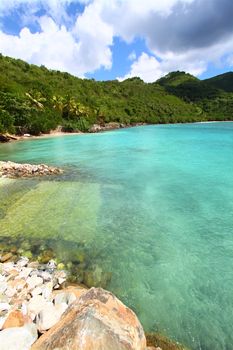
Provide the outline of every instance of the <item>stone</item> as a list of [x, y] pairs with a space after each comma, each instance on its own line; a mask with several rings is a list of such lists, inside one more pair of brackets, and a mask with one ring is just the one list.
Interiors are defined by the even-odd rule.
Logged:
[[47, 266], [46, 264], [47, 269], [51, 269], [54, 270], [55, 269], [57, 265], [55, 260], [51, 259], [47, 264]]
[[28, 303], [27, 308], [29, 316], [33, 316], [32, 317], [33, 320], [37, 314], [46, 306], [48, 305], [48, 303], [43, 296], [39, 295], [36, 295], [31, 298]]
[[54, 252], [50, 249], [44, 251], [39, 255], [38, 260], [40, 263], [45, 264], [49, 263], [54, 256]]
[[53, 291], [53, 298], [57, 297], [55, 296], [57, 295], [67, 293], [75, 295], [76, 299], [80, 297], [82, 295], [87, 292], [88, 288], [80, 286], [76, 286], [77, 285], [73, 286], [69, 286], [66, 288], [62, 290]]
[[103, 287], [101, 288], [107, 287], [107, 286], [111, 280], [112, 274], [111, 272], [107, 272], [102, 270], [99, 266], [95, 266], [95, 267], [93, 270], [87, 271], [84, 272], [84, 280], [83, 282], [86, 286], [91, 287]]
[[10, 309], [10, 305], [9, 304], [5, 302], [1, 302], [0, 305], [0, 313], [2, 311], [9, 310]]
[[6, 162], [1, 161], [0, 164], [0, 176], [8, 177], [12, 178], [19, 177], [29, 177], [34, 176], [49, 175], [58, 174], [62, 173], [62, 170], [54, 167], [50, 167], [46, 165], [42, 164], [38, 165], [26, 164], [22, 164], [11, 162], [10, 161]]
[[43, 284], [43, 280], [42, 278], [35, 275], [36, 276], [29, 276], [26, 281], [28, 285], [28, 288], [31, 289], [36, 288], [34, 287], [39, 286]]
[[17, 262], [17, 266], [21, 267], [21, 268], [27, 265], [29, 261], [30, 260], [26, 257], [21, 257], [21, 259]]
[[12, 280], [8, 282], [8, 287], [10, 287], [16, 289], [16, 291], [21, 291], [24, 287], [26, 285], [26, 281], [22, 278], [19, 278]]
[[62, 293], [57, 293], [54, 298], [54, 302], [55, 306], [60, 304], [63, 303], [67, 303], [65, 304], [69, 305], [76, 300], [76, 295], [74, 293], [70, 292], [60, 292]]
[[0, 350], [27, 350], [31, 349], [31, 345], [35, 342], [38, 337], [37, 329], [35, 324], [31, 323], [32, 324], [26, 324], [25, 326], [21, 327], [17, 327], [9, 328], [5, 329], [0, 332]]
[[28, 267], [33, 269], [37, 269], [39, 266], [39, 262], [35, 261], [28, 263]]
[[0, 258], [0, 262], [4, 263], [5, 262], [9, 260], [13, 257], [13, 255], [10, 251], [9, 253], [7, 253], [1, 256]]
[[17, 310], [13, 311], [11, 311], [7, 317], [6, 321], [4, 323], [2, 329], [4, 329], [14, 327], [22, 327], [24, 324], [24, 317], [21, 311]]
[[6, 135], [0, 134], [0, 142], [5, 143], [10, 141], [10, 138]]
[[34, 296], [42, 294], [43, 291], [42, 286], [39, 286], [37, 287], [31, 291], [31, 295]]
[[5, 292], [4, 293], [7, 297], [11, 298], [16, 295], [17, 291], [16, 288], [10, 287], [12, 286], [8, 286]]
[[39, 331], [41, 332], [45, 331], [49, 329], [57, 323], [60, 319], [65, 310], [67, 309], [68, 305], [63, 303], [63, 304], [56, 307], [51, 303], [48, 303], [39, 313], [36, 318], [36, 324]]
[[42, 279], [43, 278], [44, 281], [51, 281], [52, 277], [50, 273], [46, 271], [42, 271], [42, 273], [41, 271], [39, 275]]
[[20, 271], [19, 276], [19, 278], [23, 278], [26, 279], [30, 274], [33, 270], [33, 269], [29, 267], [25, 267]]
[[8, 286], [7, 282], [3, 281], [1, 282], [0, 283], [0, 294], [4, 293], [6, 290]]
[[143, 329], [135, 314], [111, 293], [99, 288], [91, 288], [73, 303], [69, 307], [63, 315], [60, 321], [56, 324], [47, 332], [40, 337], [38, 341], [34, 343], [31, 350], [94, 350], [146, 350], [146, 341]]
[[52, 282], [48, 282], [44, 284], [42, 288], [42, 295], [45, 299], [49, 300], [52, 299], [52, 298], [53, 283]]

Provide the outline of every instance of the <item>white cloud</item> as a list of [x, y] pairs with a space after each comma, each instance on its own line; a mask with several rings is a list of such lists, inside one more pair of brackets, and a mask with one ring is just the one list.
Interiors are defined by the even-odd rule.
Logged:
[[113, 29], [110, 25], [103, 21], [100, 15], [100, 7], [97, 2], [91, 6], [87, 6], [84, 11], [77, 19], [73, 32], [77, 39], [80, 44], [80, 48], [79, 53], [80, 54], [79, 65], [83, 66], [83, 70], [88, 69], [88, 71], [92, 71], [102, 66], [107, 69], [110, 69], [112, 65], [112, 53], [110, 47], [113, 41]]
[[[184, 70], [198, 76], [207, 69], [209, 62], [220, 65], [227, 62], [232, 65], [233, 49], [233, 35], [231, 30], [231, 0], [222, 0], [220, 7], [218, 0], [205, 1], [201, 4], [201, 0], [165, 0], [161, 1], [149, 0], [49, 0], [0, 0], [0, 16], [11, 11], [20, 5], [24, 5], [24, 15], [27, 13], [23, 28], [17, 37], [0, 31], [0, 51], [4, 54], [23, 59], [36, 64], [43, 64], [50, 68], [68, 71], [76, 75], [81, 76], [100, 68], [110, 69], [112, 65], [112, 51], [113, 37], [117, 36], [129, 43], [139, 37], [145, 41], [150, 54], [142, 52], [137, 59], [134, 51], [128, 57], [132, 62], [130, 70], [124, 78], [136, 75], [147, 81], [153, 81], [170, 71], [177, 70]], [[84, 13], [76, 13], [76, 18], [70, 19], [67, 13], [67, 7], [72, 3], [81, 3], [85, 5]], [[41, 31], [37, 33], [31, 33], [28, 24], [33, 19], [39, 23]], [[47, 16], [40, 18], [36, 17], [36, 11], [40, 8], [46, 9]], [[214, 27], [212, 18], [220, 21]], [[224, 28], [224, 15], [229, 18]], [[211, 29], [207, 36], [207, 23]], [[206, 26], [199, 25], [206, 22]]]
[[117, 79], [122, 80], [129, 78], [135, 77], [139, 77], [145, 81], [148, 82], [153, 82], [163, 75], [159, 61], [154, 57], [147, 54], [143, 52], [139, 58], [137, 59], [139, 60], [134, 61], [131, 67], [130, 73], [123, 77]]
[[[100, 67], [111, 68], [111, 51], [105, 44], [105, 39], [109, 45], [111, 42], [111, 35], [103, 38], [103, 42], [101, 41], [102, 36], [100, 32], [93, 33], [88, 24], [85, 31], [85, 25], [88, 23], [83, 23], [84, 27], [79, 30], [79, 26], [76, 27], [78, 39], [75, 38], [73, 33], [69, 32], [64, 25], [60, 27], [50, 18], [46, 16], [39, 19], [39, 23], [41, 28], [41, 32], [33, 33], [26, 27], [22, 29], [18, 36], [9, 35], [0, 31], [0, 50], [2, 54], [11, 56], [17, 58], [21, 58], [27, 61], [38, 65], [42, 64], [49, 68], [70, 72], [78, 76], [84, 76], [85, 72], [92, 71]], [[93, 20], [93, 31], [95, 27]]]

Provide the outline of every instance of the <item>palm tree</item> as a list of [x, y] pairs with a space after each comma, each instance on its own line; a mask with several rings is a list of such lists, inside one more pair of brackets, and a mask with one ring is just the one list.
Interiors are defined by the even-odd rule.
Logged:
[[52, 99], [53, 107], [55, 109], [61, 113], [62, 115], [63, 113], [64, 108], [65, 104], [65, 101], [63, 97], [61, 96], [56, 96], [54, 95]]
[[46, 100], [46, 98], [42, 96], [41, 92], [37, 91], [33, 92], [30, 91], [30, 93], [25, 93], [25, 95], [29, 98], [30, 102], [34, 104], [37, 108], [42, 109], [44, 109], [44, 106], [42, 102], [45, 102]]

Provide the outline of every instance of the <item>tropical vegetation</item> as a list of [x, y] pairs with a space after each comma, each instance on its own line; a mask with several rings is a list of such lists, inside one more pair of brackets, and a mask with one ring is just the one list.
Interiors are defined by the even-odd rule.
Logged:
[[137, 77], [120, 82], [116, 80], [110, 81], [96, 81], [92, 79], [81, 79], [64, 72], [50, 70], [43, 66], [39, 67], [20, 60], [0, 55], [0, 132], [37, 134], [46, 133], [60, 126], [66, 131], [88, 131], [93, 124], [103, 125], [110, 122], [117, 122], [125, 124], [134, 124], [139, 122], [152, 123], [177, 123], [214, 120], [233, 120], [233, 72], [228, 73], [206, 80], [200, 80], [191, 75], [184, 72], [173, 72], [153, 83], [146, 83]]

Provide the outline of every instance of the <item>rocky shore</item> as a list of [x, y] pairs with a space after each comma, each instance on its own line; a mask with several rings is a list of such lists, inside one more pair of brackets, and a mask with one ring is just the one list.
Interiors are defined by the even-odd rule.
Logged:
[[63, 172], [61, 169], [43, 164], [36, 165], [30, 164], [21, 164], [8, 161], [0, 161], [0, 177], [6, 177], [10, 178], [25, 177], [39, 176], [48, 175], [54, 175], [59, 174]]
[[109, 122], [111, 123], [98, 124], [94, 124], [89, 130], [90, 133], [95, 133], [112, 130], [123, 128], [127, 128], [131, 127], [140, 126], [146, 125], [146, 123], [141, 123], [127, 124], [115, 122]]
[[148, 340], [136, 315], [111, 293], [101, 288], [88, 288], [83, 285], [71, 284], [67, 283], [67, 271], [59, 270], [55, 261], [51, 260], [46, 264], [41, 264], [36, 261], [31, 261], [24, 256], [12, 262], [12, 253], [3, 252], [0, 259], [0, 350], [98, 350], [175, 350], [183, 348], [176, 344], [169, 342], [164, 338], [159, 338], [154, 335], [147, 335]]

